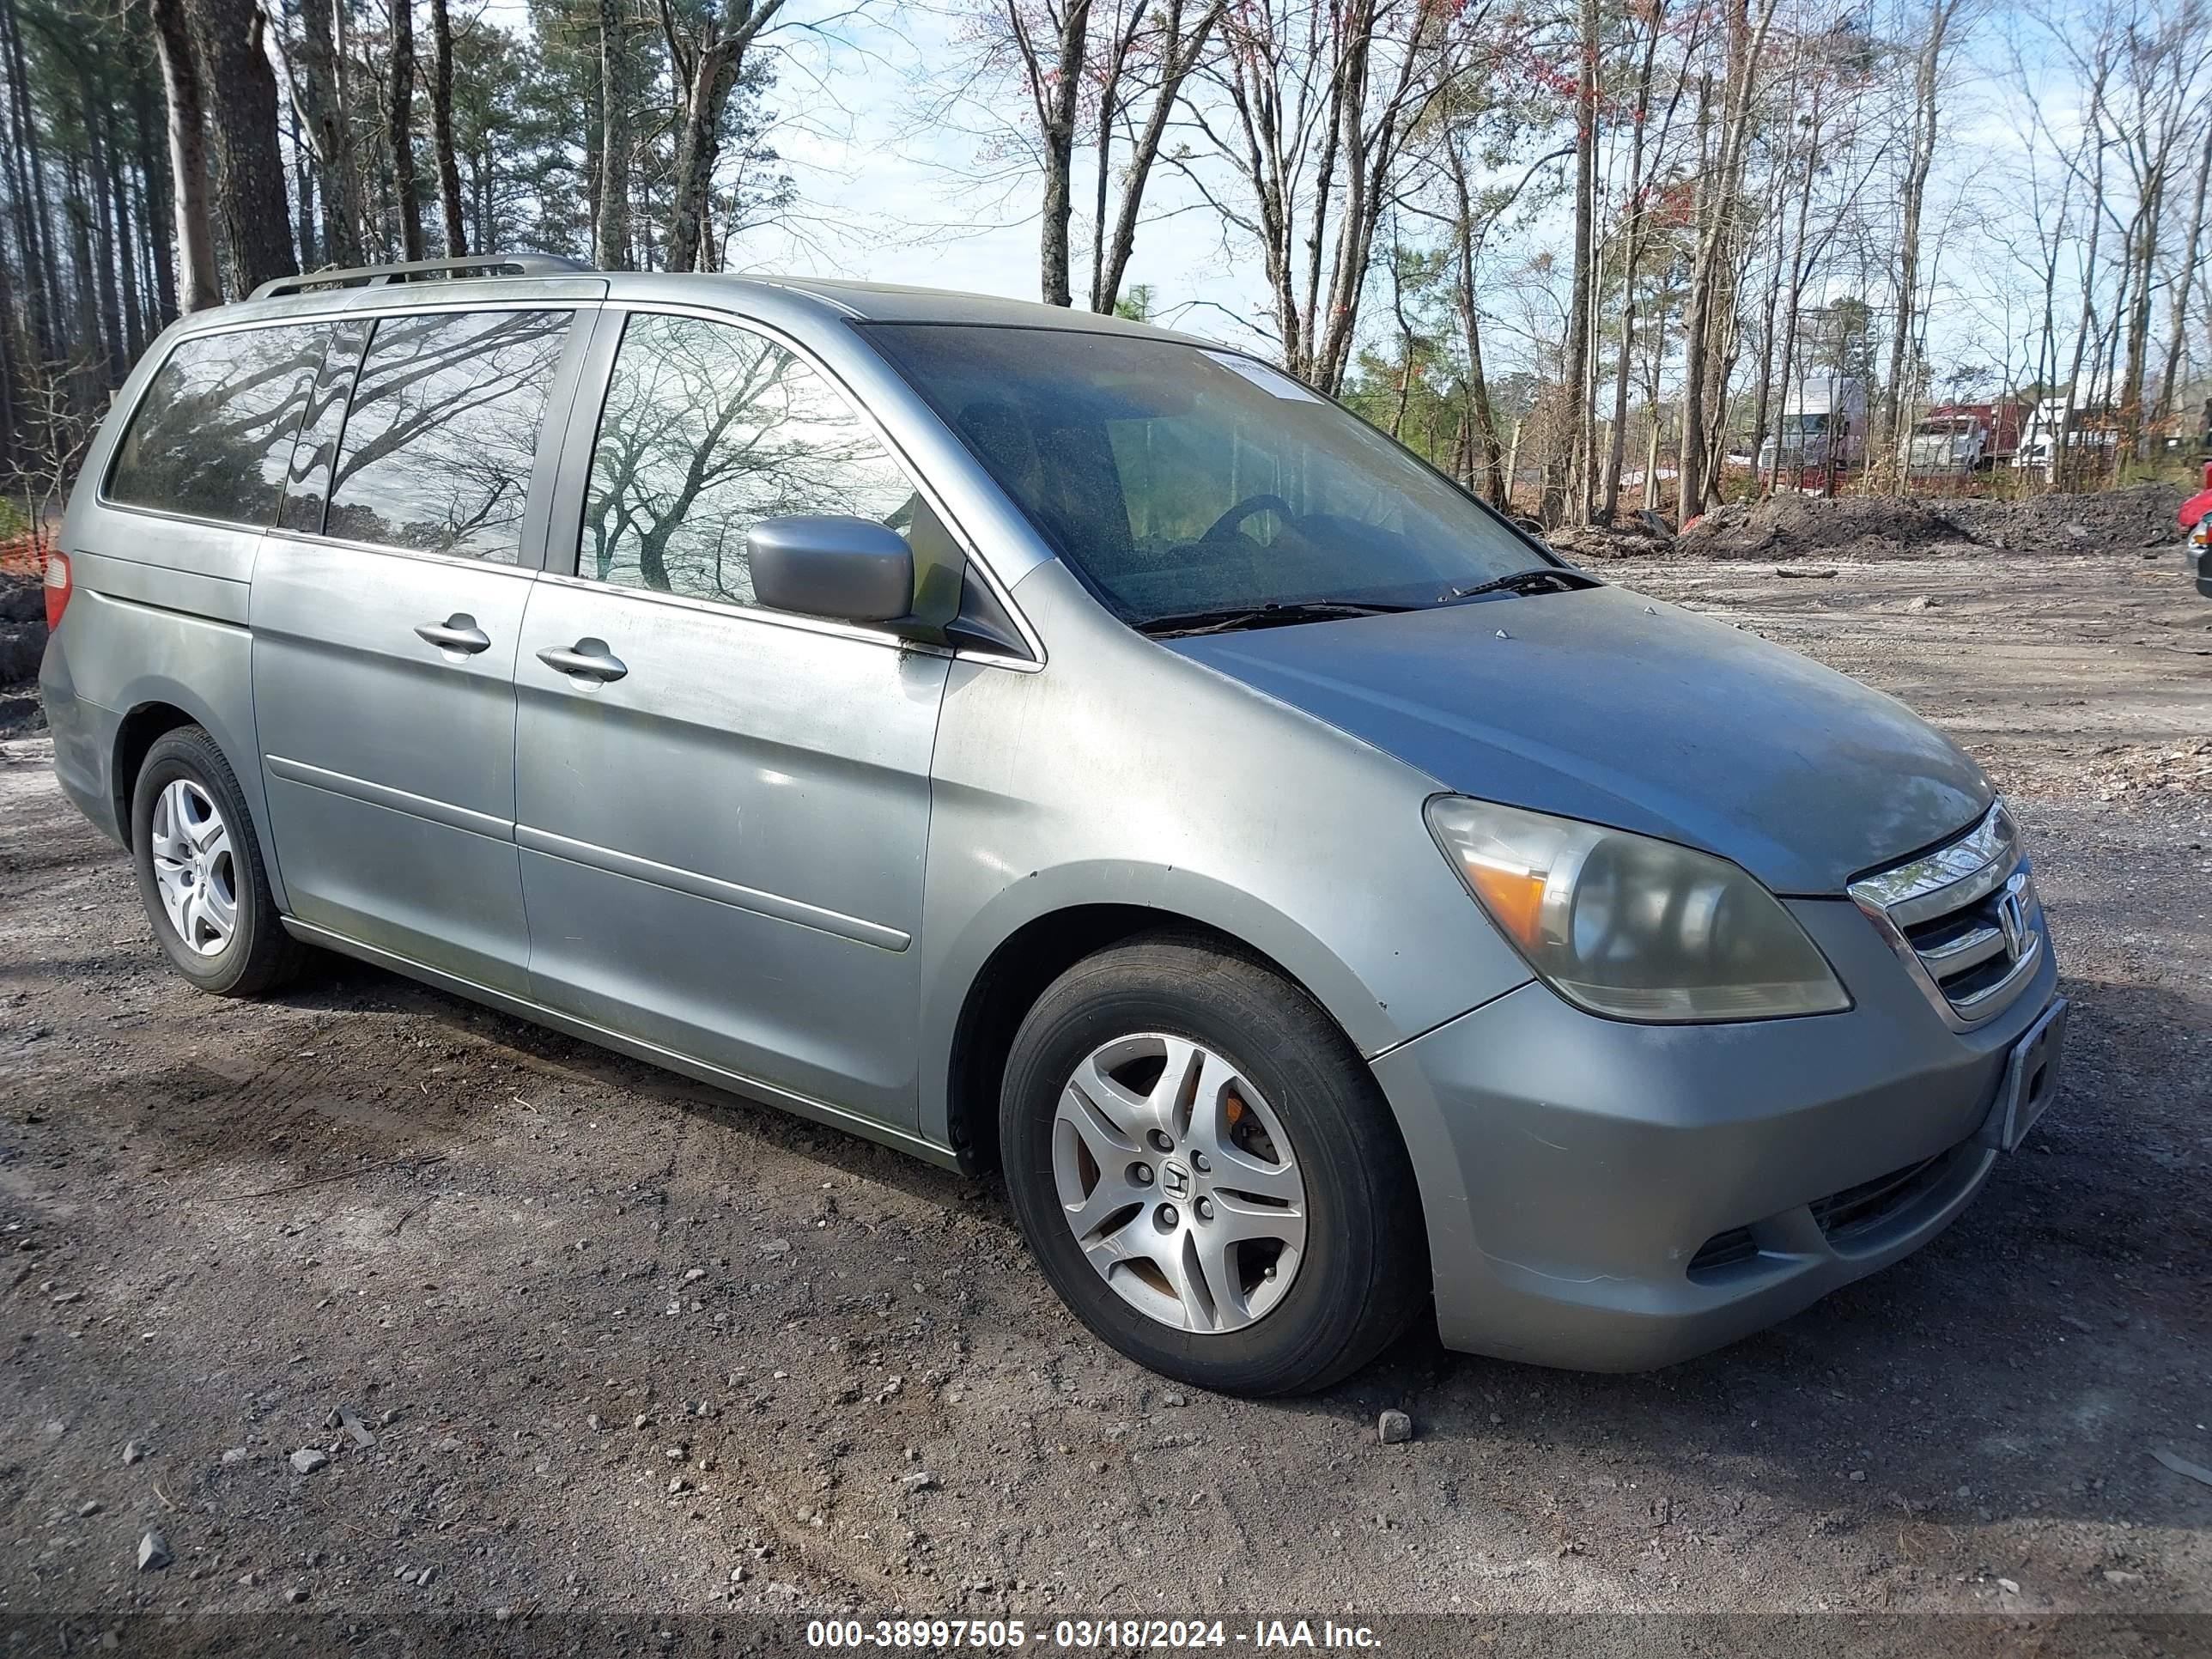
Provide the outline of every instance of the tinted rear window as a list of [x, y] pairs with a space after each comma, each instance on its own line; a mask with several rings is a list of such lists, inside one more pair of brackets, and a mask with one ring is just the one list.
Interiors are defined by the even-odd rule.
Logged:
[[111, 501], [262, 528], [272, 522], [303, 409], [323, 357], [330, 325], [317, 324], [236, 331], [189, 339], [180, 343], [157, 371], [134, 416], [109, 473], [106, 493]]
[[535, 449], [572, 313], [534, 311], [384, 317], [376, 323], [347, 414], [331, 489], [326, 532], [334, 538], [506, 562], [516, 562]]

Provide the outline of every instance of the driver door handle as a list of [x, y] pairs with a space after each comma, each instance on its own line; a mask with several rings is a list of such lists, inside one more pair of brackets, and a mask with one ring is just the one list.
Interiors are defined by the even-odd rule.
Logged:
[[579, 640], [572, 647], [548, 647], [535, 653], [540, 662], [574, 679], [599, 683], [611, 682], [624, 677], [629, 672], [625, 664], [613, 655], [604, 641], [589, 637]]
[[470, 654], [480, 653], [490, 647], [490, 639], [476, 623], [472, 617], [465, 613], [454, 613], [442, 623], [425, 623], [416, 626], [414, 632], [423, 641], [445, 651]]

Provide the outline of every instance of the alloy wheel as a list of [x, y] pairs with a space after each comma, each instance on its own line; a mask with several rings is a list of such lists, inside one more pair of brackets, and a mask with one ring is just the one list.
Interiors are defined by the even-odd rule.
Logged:
[[208, 957], [218, 956], [231, 943], [238, 924], [236, 874], [229, 830], [207, 790], [189, 778], [178, 778], [165, 786], [156, 801], [150, 823], [153, 872], [163, 908], [175, 933], [195, 954]]
[[1305, 1249], [1308, 1213], [1304, 1181], [1281, 1122], [1257, 1088], [1228, 1060], [1193, 1040], [1162, 1033], [1139, 1033], [1099, 1045], [1079, 1065], [1060, 1092], [1052, 1127], [1052, 1170], [1064, 1218], [1091, 1266], [1125, 1302], [1162, 1324], [1200, 1333], [1222, 1333], [1249, 1326], [1279, 1304], [1295, 1276]]

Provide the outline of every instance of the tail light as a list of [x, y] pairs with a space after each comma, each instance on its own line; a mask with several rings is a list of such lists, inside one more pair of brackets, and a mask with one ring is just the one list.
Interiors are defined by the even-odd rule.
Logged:
[[47, 626], [50, 633], [58, 629], [73, 592], [73, 584], [68, 555], [57, 551], [49, 555], [44, 578], [44, 594]]

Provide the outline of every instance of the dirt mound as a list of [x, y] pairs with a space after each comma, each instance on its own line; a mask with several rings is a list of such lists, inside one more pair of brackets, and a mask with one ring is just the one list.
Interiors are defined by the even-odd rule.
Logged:
[[1990, 547], [2043, 551], [2117, 552], [2135, 550], [2180, 540], [2183, 533], [2175, 516], [2187, 492], [2172, 483], [2148, 483], [2093, 494], [2040, 495], [2014, 502], [1960, 499], [1943, 503], [1942, 507], [1978, 542]]
[[1546, 544], [1573, 560], [1603, 561], [1652, 557], [1668, 553], [1674, 545], [1674, 538], [1654, 533], [1639, 520], [1632, 520], [1614, 527], [1560, 526], [1545, 532]]
[[1826, 498], [1788, 495], [1754, 503], [1730, 503], [1705, 515], [1678, 537], [1676, 546], [1682, 553], [1714, 559], [1786, 561], [1815, 556], [1844, 554], [1855, 559], [1911, 557], [1936, 544], [1964, 543], [1975, 539], [1943, 510], [1924, 501], [1870, 497]]

